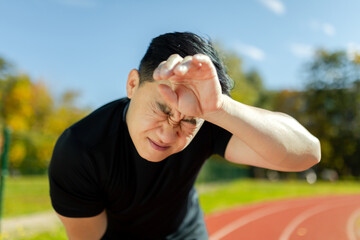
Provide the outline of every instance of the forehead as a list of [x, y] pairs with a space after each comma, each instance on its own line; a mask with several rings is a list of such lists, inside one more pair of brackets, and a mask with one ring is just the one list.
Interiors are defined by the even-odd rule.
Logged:
[[140, 88], [142, 88], [140, 95], [142, 95], [143, 100], [144, 100], [152, 105], [155, 105], [155, 103], [159, 103], [163, 105], [167, 105], [165, 101], [159, 92], [157, 86], [158, 88], [159, 83], [155, 82], [147, 82], [140, 86]]

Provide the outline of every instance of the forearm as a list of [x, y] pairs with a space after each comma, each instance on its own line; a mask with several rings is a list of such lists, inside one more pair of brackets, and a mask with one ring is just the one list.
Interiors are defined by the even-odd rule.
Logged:
[[320, 145], [318, 139], [312, 135], [300, 124], [294, 119], [286, 114], [268, 111], [263, 109], [257, 108], [240, 103], [228, 97], [224, 97], [223, 105], [218, 111], [205, 115], [205, 120], [209, 121], [229, 131], [239, 138], [264, 159], [275, 165], [294, 164], [299, 161], [309, 161], [315, 163], [320, 160]]

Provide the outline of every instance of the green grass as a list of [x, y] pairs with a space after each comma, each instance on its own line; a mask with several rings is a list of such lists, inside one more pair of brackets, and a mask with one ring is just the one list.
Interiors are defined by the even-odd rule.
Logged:
[[244, 205], [245, 204], [270, 200], [310, 196], [346, 194], [360, 193], [360, 183], [352, 181], [326, 182], [318, 182], [311, 185], [304, 181], [285, 181], [273, 182], [262, 180], [238, 180], [234, 182], [210, 184], [200, 184], [196, 186], [199, 191], [199, 195], [200, 202], [205, 214], [207, 214], [234, 206]]
[[52, 209], [49, 196], [49, 190], [48, 181], [46, 176], [34, 176], [30, 177], [21, 177], [7, 178], [5, 183], [4, 200], [4, 206], [3, 217], [11, 217], [33, 213], [38, 212], [50, 210]]
[[24, 231], [18, 232], [18, 233], [17, 237], [11, 236], [5, 235], [7, 234], [0, 235], [0, 240], [47, 240], [66, 240], [68, 239], [66, 235], [64, 227], [60, 226], [57, 228], [53, 229], [53, 230], [37, 234], [32, 234], [30, 235]]
[[[309, 184], [304, 181], [289, 181], [272, 182], [261, 180], [238, 180], [232, 182], [209, 184], [197, 184], [196, 186], [199, 192], [199, 196], [202, 207], [206, 214], [232, 207], [252, 203], [277, 199], [319, 195], [349, 194], [354, 193], [360, 193], [360, 183], [353, 181], [341, 181], [333, 183], [325, 182], [318, 182], [312, 185]], [[49, 198], [47, 176], [42, 177], [32, 177], [8, 178], [6, 183], [4, 216], [9, 217], [37, 212], [52, 210]], [[67, 239], [63, 227], [59, 227], [58, 229], [48, 232], [22, 238], [22, 240], [63, 239]]]
[[60, 227], [56, 229], [55, 230], [38, 234], [33, 235], [28, 237], [24, 237], [17, 240], [45, 240], [43, 239], [50, 240], [66, 240], [68, 239], [66, 235], [65, 230], [63, 227]]

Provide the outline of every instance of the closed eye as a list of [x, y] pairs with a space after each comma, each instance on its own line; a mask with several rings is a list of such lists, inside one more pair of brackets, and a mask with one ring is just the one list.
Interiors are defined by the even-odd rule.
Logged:
[[197, 120], [192, 118], [193, 119], [183, 119], [182, 121], [189, 124], [193, 125], [195, 127], [197, 124]]
[[[170, 117], [172, 116], [171, 110], [167, 105], [157, 102], [156, 103], [156, 107], [158, 111], [167, 116]], [[192, 128], [195, 128], [197, 126], [198, 122], [195, 118], [190, 118], [186, 119], [182, 119], [181, 122], [185, 123], [188, 126]]]
[[155, 104], [157, 104], [157, 108], [163, 113], [167, 115], [170, 115], [171, 113], [170, 109], [165, 105], [158, 102]]

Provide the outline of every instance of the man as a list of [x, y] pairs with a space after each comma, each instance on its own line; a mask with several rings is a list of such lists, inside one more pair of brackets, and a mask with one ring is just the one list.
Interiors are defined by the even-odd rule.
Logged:
[[127, 82], [127, 98], [108, 103], [66, 130], [59, 139], [55, 147], [49, 170], [51, 197], [53, 206], [63, 223], [70, 239], [207, 239], [207, 234], [202, 214], [193, 185], [201, 166], [208, 157], [216, 153], [235, 163], [251, 165], [283, 171], [303, 171], [320, 161], [320, 142], [291, 117], [281, 113], [277, 113], [245, 105], [233, 100], [228, 96], [231, 84], [224, 67], [211, 43], [192, 33], [168, 33], [153, 39], [140, 65], [139, 70], [134, 69], [130, 71]]

